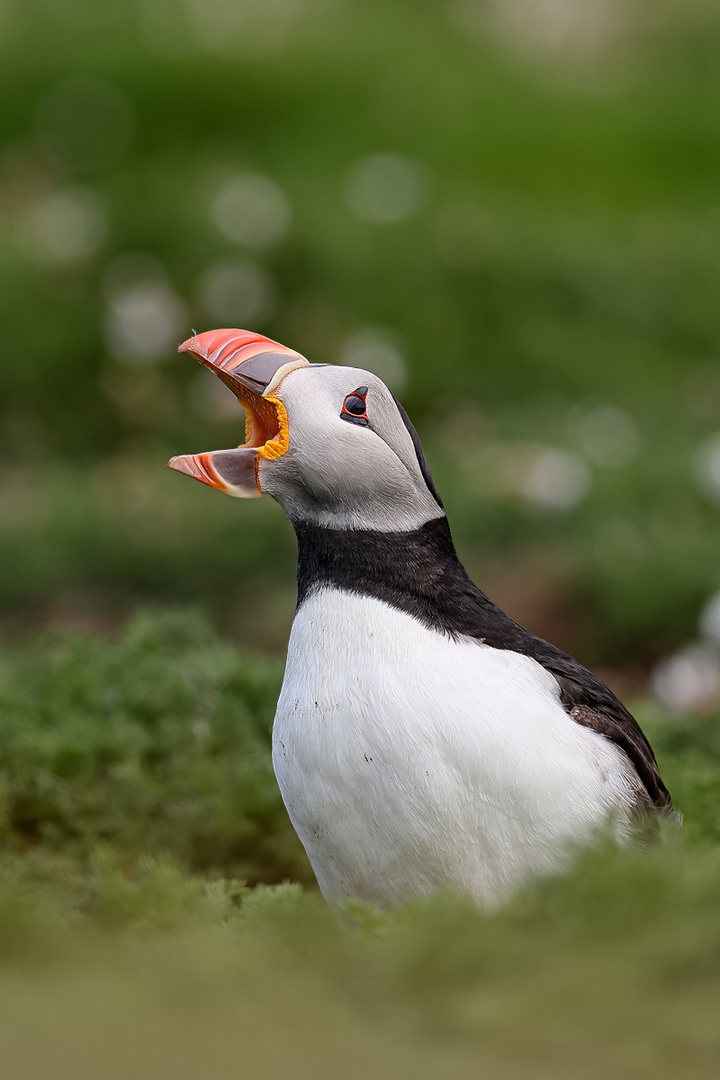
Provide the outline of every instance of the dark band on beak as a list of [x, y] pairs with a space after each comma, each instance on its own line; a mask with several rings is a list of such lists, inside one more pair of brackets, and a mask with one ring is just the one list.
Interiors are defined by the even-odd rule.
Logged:
[[288, 363], [289, 358], [288, 353], [272, 352], [266, 352], [246, 360], [232, 373], [232, 377], [245, 386], [256, 393], [262, 395], [280, 367]]
[[190, 353], [205, 366], [214, 372], [244, 403], [244, 391], [250, 390], [254, 394], [263, 395], [280, 369], [290, 364], [306, 366], [308, 361], [298, 353], [262, 335], [239, 329], [224, 329], [210, 331], [194, 336], [181, 344], [178, 351]]

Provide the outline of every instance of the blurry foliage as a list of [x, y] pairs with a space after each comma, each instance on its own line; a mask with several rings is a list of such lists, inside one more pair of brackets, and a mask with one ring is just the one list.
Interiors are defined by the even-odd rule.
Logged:
[[219, 1080], [237, 1076], [239, 1067], [254, 1077], [365, 1077], [371, 1073], [404, 1077], [476, 1077], [479, 1072], [514, 1077], [714, 1077], [717, 1063], [719, 865], [708, 848], [685, 849], [671, 842], [666, 849], [627, 856], [605, 853], [587, 859], [570, 878], [547, 884], [498, 913], [481, 913], [458, 897], [440, 897], [384, 915], [355, 905], [340, 921], [317, 897], [291, 885], [245, 891], [238, 884], [187, 877], [167, 860], [147, 859], [131, 873], [102, 853], [82, 881], [57, 863], [32, 870], [5, 866], [0, 887], [0, 994], [7, 1025], [0, 1060], [12, 1079], [117, 1077], [196, 1076], [204, 1070]]
[[720, 816], [720, 723], [717, 717], [685, 724], [663, 722], [646, 707], [641, 716], [686, 823], [636, 846], [585, 852], [568, 876], [534, 883], [498, 911], [484, 913], [459, 896], [441, 896], [386, 913], [349, 903], [338, 917], [313, 890], [293, 884], [247, 886], [247, 880], [277, 882], [287, 875], [309, 881], [306, 864], [281, 804], [269, 763], [268, 731], [280, 674], [278, 664], [228, 650], [197, 615], [175, 611], [137, 617], [120, 638], [100, 641], [69, 632], [42, 635], [32, 646], [6, 653], [0, 677], [3, 813], [0, 858], [0, 1000], [5, 1024], [0, 1066], [13, 1080], [108, 1076], [236, 1077], [239, 1060], [249, 1076], [351, 1076], [476, 1077], [479, 1068], [510, 1077], [714, 1076], [717, 1068], [720, 991]]
[[251, 882], [310, 877], [305, 857], [286, 816], [271, 768], [270, 729], [282, 671], [277, 662], [238, 654], [212, 636], [201, 617], [177, 612], [161, 616], [137, 615], [117, 643], [104, 643], [79, 635], [50, 635], [6, 662], [0, 673], [0, 768], [4, 842], [9, 850], [31, 853], [35, 847], [84, 860], [103, 842], [132, 862], [137, 852], [168, 853], [192, 870], [218, 869]]
[[[373, 338], [425, 440], [462, 553], [494, 599], [589, 662], [617, 663], [631, 654], [642, 666], [691, 633], [699, 605], [720, 583], [720, 459], [707, 441], [720, 429], [718, 167], [720, 163], [720, 18], [713, 4], [600, 0], [462, 0], [379, 3], [354, 0], [142, 0], [135, 5], [6, 1], [0, 26], [4, 106], [0, 120], [0, 308], [4, 337], [0, 440], [3, 454], [0, 599], [6, 611], [43, 621], [84, 615], [116, 619], [140, 596], [205, 601], [245, 640], [277, 647], [284, 637], [292, 601], [290, 540], [272, 511], [231, 505], [162, 469], [169, 454], [234, 444], [242, 428], [205, 375], [173, 350], [191, 329], [245, 323], [299, 349], [313, 361], [336, 362]], [[238, 607], [269, 610], [257, 627], [243, 626]]]

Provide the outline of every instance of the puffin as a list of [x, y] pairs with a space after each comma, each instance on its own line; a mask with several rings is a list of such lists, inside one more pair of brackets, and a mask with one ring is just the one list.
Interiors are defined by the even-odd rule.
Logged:
[[456, 554], [443, 504], [418, 436], [404, 408], [376, 374], [352, 367], [310, 362], [299, 353], [262, 335], [239, 329], [219, 329], [195, 335], [179, 346], [222, 379], [246, 411], [245, 443], [236, 448], [173, 457], [168, 466], [236, 498], [272, 497], [279, 503], [296, 534], [298, 547], [298, 596], [272, 738], [273, 766], [289, 817], [307, 853], [323, 895], [334, 906], [353, 899], [386, 908], [442, 891], [461, 892], [488, 909], [500, 904], [530, 880], [556, 875], [570, 866], [577, 850], [610, 835], [622, 842], [633, 836], [635, 820], [675, 814], [653, 752], [637, 721], [603, 682], [569, 655], [513, 621], [471, 581]]

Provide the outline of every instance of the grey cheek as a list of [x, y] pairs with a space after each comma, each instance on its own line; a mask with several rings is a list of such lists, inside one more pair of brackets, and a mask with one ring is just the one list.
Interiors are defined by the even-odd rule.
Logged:
[[323, 432], [308, 432], [308, 447], [292, 446], [282, 458], [260, 462], [259, 477], [263, 492], [272, 496], [279, 502], [290, 521], [302, 521], [333, 528], [369, 529], [376, 531], [410, 531], [444, 513], [424, 485], [419, 488], [405, 467], [392, 451], [376, 437], [363, 441], [361, 454], [354, 439], [338, 438], [339, 445], [334, 445], [337, 432], [332, 430], [333, 440], [322, 439]]

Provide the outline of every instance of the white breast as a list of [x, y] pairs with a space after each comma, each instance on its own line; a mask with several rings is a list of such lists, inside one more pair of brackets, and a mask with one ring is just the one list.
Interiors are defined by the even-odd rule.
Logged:
[[462, 889], [484, 904], [496, 903], [529, 875], [555, 873], [565, 865], [574, 846], [589, 840], [612, 819], [625, 823], [637, 780], [626, 756], [605, 738], [573, 721], [561, 707], [556, 680], [532, 659], [467, 640], [455, 641], [380, 601], [324, 587], [303, 603], [292, 626], [286, 671], [273, 730], [273, 763], [284, 801], [327, 900], [336, 901], [353, 897], [385, 906], [444, 888]]

